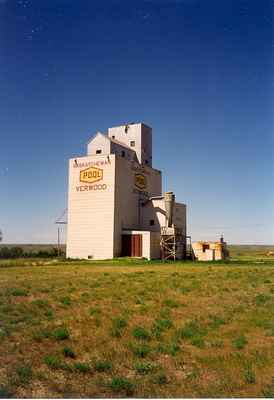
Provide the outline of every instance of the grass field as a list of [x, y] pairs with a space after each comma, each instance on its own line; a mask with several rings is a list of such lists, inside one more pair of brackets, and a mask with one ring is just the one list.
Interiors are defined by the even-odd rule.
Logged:
[[[162, 264], [158, 262], [131, 261], [62, 263], [52, 260], [13, 260], [0, 262], [0, 397], [213, 397], [274, 397], [274, 391], [274, 259], [265, 260], [261, 254], [243, 254], [229, 263], [190, 263]], [[245, 261], [249, 256], [253, 260]]]
[[[230, 256], [233, 258], [245, 260], [264, 259], [274, 259], [274, 250], [274, 246], [266, 245], [229, 245], [228, 248], [229, 248]], [[273, 253], [273, 255], [269, 256], [268, 253], [271, 253], [269, 252]]]
[[[230, 245], [228, 246], [231, 257], [237, 257], [237, 259], [242, 258], [257, 258], [259, 257], [268, 258], [267, 253], [270, 252], [274, 252], [274, 245]], [[21, 247], [24, 252], [31, 253], [31, 252], [36, 253], [39, 251], [50, 251], [54, 248], [57, 248], [57, 244], [6, 244], [0, 243], [0, 249], [4, 247], [9, 247], [7, 248], [16, 247]], [[64, 253], [66, 247], [63, 243], [60, 247]]]

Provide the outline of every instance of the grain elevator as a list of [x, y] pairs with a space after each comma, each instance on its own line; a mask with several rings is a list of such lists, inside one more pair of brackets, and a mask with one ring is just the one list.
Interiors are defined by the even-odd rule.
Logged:
[[69, 159], [68, 217], [67, 234], [67, 257], [100, 260], [123, 256], [143, 257], [148, 259], [159, 258], [184, 258], [186, 254], [186, 205], [175, 201], [175, 196], [171, 191], [162, 195], [162, 172], [153, 168], [152, 155], [152, 128], [142, 123], [133, 123], [108, 129], [107, 135], [99, 132], [87, 143], [87, 156]]

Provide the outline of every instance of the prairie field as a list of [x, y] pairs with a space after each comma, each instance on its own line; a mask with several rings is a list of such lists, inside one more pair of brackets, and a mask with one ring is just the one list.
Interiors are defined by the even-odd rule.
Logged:
[[49, 398], [80, 397], [274, 397], [274, 259], [253, 256], [248, 260], [234, 254], [232, 261], [225, 263], [182, 262], [166, 263], [124, 259], [105, 262], [64, 262], [56, 260], [0, 260], [0, 397], [45, 397]]

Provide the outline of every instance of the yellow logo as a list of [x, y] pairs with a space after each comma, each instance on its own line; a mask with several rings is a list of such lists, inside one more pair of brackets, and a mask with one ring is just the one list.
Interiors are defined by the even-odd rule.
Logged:
[[140, 189], [145, 189], [147, 185], [146, 177], [142, 174], [139, 173], [135, 174], [135, 186]]
[[84, 170], [80, 171], [80, 180], [81, 182], [92, 183], [99, 181], [103, 179], [103, 170], [99, 168], [95, 167], [91, 167]]

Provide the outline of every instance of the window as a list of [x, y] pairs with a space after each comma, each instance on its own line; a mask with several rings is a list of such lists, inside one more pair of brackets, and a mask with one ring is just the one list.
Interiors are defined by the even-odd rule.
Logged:
[[125, 157], [125, 151], [122, 151], [121, 153], [122, 157]]
[[115, 136], [113, 134], [112, 139], [115, 139]]
[[145, 160], [145, 164], [148, 164], [148, 160]]
[[150, 226], [156, 225], [155, 224], [155, 223], [154, 219], [151, 219], [150, 222]]
[[102, 150], [101, 149], [97, 149], [96, 152], [96, 154], [101, 154], [102, 152]]
[[203, 251], [204, 253], [207, 249], [211, 249], [210, 248], [209, 244], [203, 244]]
[[130, 146], [133, 147], [135, 146], [135, 141], [130, 141]]

